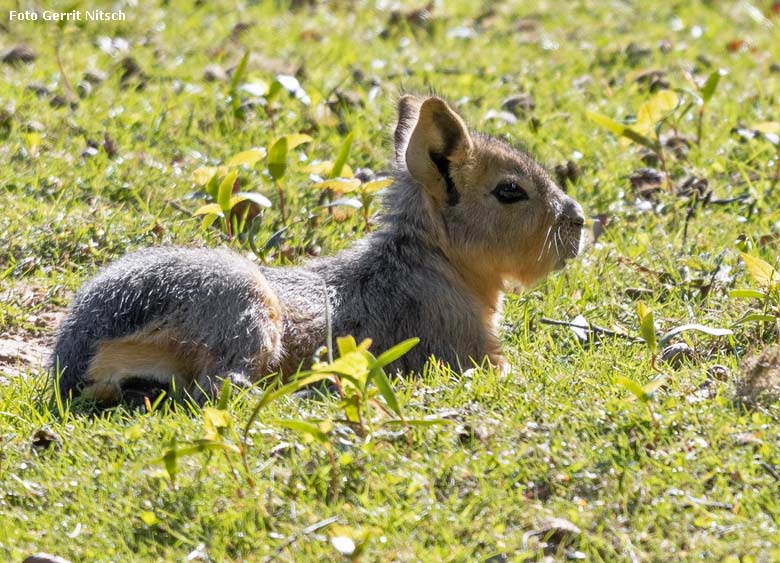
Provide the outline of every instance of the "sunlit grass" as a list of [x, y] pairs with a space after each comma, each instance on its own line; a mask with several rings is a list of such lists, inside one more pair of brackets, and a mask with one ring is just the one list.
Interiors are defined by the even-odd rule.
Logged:
[[[8, 24], [1, 46], [26, 42], [39, 54], [34, 64], [0, 67], [0, 332], [38, 338], [52, 330], [40, 313], [63, 309], [71, 292], [96, 268], [131, 249], [157, 244], [226, 245], [252, 254], [248, 238], [223, 228], [201, 229], [201, 218], [190, 216], [205, 202], [191, 174], [289, 134], [308, 134], [313, 140], [291, 152], [281, 186], [288, 216], [283, 222], [278, 191], [265, 162], [239, 170], [242, 190], [264, 194], [272, 203], [252, 225], [254, 241], [269, 264], [293, 263], [345, 247], [366, 228], [366, 213], [346, 207], [331, 208], [304, 168], [315, 160], [334, 161], [351, 131], [350, 169], [389, 170], [395, 99], [402, 90], [435, 91], [449, 98], [474, 127], [522, 143], [550, 167], [572, 161], [580, 174], [567, 191], [607, 227], [594, 246], [538, 287], [507, 297], [502, 338], [514, 371], [507, 376], [480, 368], [463, 376], [432, 368], [422, 379], [397, 383], [398, 398], [408, 419], [447, 418], [453, 424], [414, 429], [411, 449], [402, 430], [362, 437], [342, 423], [332, 431], [340, 494], [333, 500], [331, 460], [324, 448], [260, 419], [251, 427], [248, 465], [254, 485], [221, 453], [182, 458], [174, 486], [160, 459], [171, 445], [203, 437], [203, 415], [196, 409], [162, 407], [150, 415], [114, 410], [95, 417], [57, 409], [42, 372], [29, 372], [0, 387], [0, 559], [15, 561], [42, 550], [80, 561], [174, 561], [200, 551], [215, 561], [332, 560], [341, 557], [329, 538], [351, 537], [368, 561], [475, 561], [503, 553], [508, 561], [540, 556], [546, 518], [565, 518], [582, 530], [558, 546], [557, 559], [584, 554], [590, 561], [769, 561], [780, 559], [778, 482], [780, 423], [777, 404], [747, 411], [732, 400], [741, 358], [778, 337], [771, 325], [733, 325], [756, 305], [729, 297], [729, 289], [750, 286], [739, 252], [776, 260], [778, 242], [760, 238], [778, 231], [775, 145], [731, 131], [780, 120], [778, 20], [763, 3], [505, 2], [490, 13], [466, 2], [438, 3], [427, 21], [378, 10], [371, 5], [290, 8], [276, 4], [176, 1], [128, 6], [125, 24]], [[588, 110], [631, 124], [637, 109], [651, 97], [647, 83], [634, 80], [644, 70], [662, 70], [669, 89], [692, 101], [689, 73], [700, 83], [718, 69], [726, 70], [704, 112], [701, 143], [696, 143], [698, 106], [672, 124], [690, 143], [685, 158], [666, 155], [675, 188], [693, 176], [707, 180], [712, 199], [734, 202], [697, 206], [684, 232], [691, 199], [661, 190], [648, 201], [637, 196], [628, 177], [644, 164], [638, 151], [587, 119]], [[733, 340], [692, 333], [679, 337], [697, 352], [697, 360], [675, 369], [661, 365], [668, 377], [652, 398], [655, 417], [614, 379], [619, 375], [644, 385], [656, 376], [645, 347], [621, 336], [581, 343], [569, 328], [542, 324], [541, 318], [568, 321], [581, 314], [593, 324], [638, 337], [637, 299], [653, 310], [658, 334], [691, 322], [734, 329]], [[250, 51], [244, 82], [270, 87], [278, 74], [296, 74], [312, 105], [281, 91], [267, 108], [245, 92], [237, 119], [228, 80], [204, 80], [205, 66], [234, 67]], [[268, 407], [267, 419], [339, 418], [336, 398], [318, 401], [283, 400]], [[107, 74], [75, 108], [51, 106], [53, 95], [68, 96], [53, 50], [59, 37], [61, 65], [74, 88], [94, 68]], [[536, 108], [512, 118], [486, 118], [508, 95], [530, 93]], [[233, 398], [227, 408], [235, 422], [247, 422], [256, 398]], [[731, 372], [723, 381], [707, 373], [715, 363]], [[130, 56], [142, 70], [121, 82]], [[100, 37], [126, 39], [113, 45]], [[253, 26], [234, 32], [239, 21]]]

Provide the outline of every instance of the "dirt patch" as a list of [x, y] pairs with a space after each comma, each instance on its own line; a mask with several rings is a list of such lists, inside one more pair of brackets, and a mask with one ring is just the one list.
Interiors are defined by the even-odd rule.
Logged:
[[0, 385], [9, 383], [9, 378], [19, 375], [26, 371], [39, 370], [44, 366], [49, 353], [49, 339], [29, 334], [19, 334], [0, 338]]
[[64, 308], [53, 305], [49, 300], [50, 296], [43, 287], [27, 284], [18, 284], [14, 287], [0, 291], [2, 301], [24, 312], [17, 326], [12, 323], [9, 330], [0, 333], [0, 385], [8, 384], [10, 378], [32, 371], [39, 371], [44, 368], [53, 343], [55, 330], [64, 315]]

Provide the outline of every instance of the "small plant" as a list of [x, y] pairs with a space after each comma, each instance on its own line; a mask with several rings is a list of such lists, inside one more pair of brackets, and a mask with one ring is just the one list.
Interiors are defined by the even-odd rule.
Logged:
[[231, 388], [229, 384], [224, 384], [217, 405], [203, 407], [203, 437], [187, 443], [178, 443], [173, 439], [162, 457], [155, 461], [163, 463], [171, 481], [175, 486], [179, 458], [193, 455], [205, 455], [207, 464], [215, 452], [224, 455], [237, 481], [239, 473], [231, 459], [240, 460], [247, 483], [254, 486], [248, 460], [249, 434], [261, 411], [276, 401], [312, 385], [325, 381], [331, 382], [338, 391], [339, 399], [338, 408], [344, 418], [295, 420], [277, 419], [264, 419], [263, 423], [288, 429], [301, 434], [307, 441], [321, 445], [328, 455], [332, 471], [331, 494], [334, 499], [338, 496], [337, 465], [330, 434], [337, 424], [346, 424], [359, 436], [366, 439], [375, 426], [400, 425], [407, 427], [440, 424], [442, 420], [409, 420], [404, 417], [399, 402], [384, 368], [402, 356], [418, 343], [417, 337], [402, 342], [376, 357], [369, 350], [371, 342], [368, 338], [358, 345], [352, 336], [336, 339], [340, 358], [330, 361], [316, 363], [310, 371], [300, 373], [291, 383], [268, 387], [250, 413], [242, 433], [237, 433], [235, 420], [228, 410]]
[[711, 327], [696, 323], [688, 323], [676, 326], [662, 335], [660, 338], [657, 338], [653, 311], [643, 302], [641, 301], [637, 303], [637, 315], [638, 319], [640, 336], [650, 356], [653, 370], [662, 373], [657, 366], [658, 349], [663, 348], [671, 342], [673, 338], [683, 333], [692, 331], [706, 334], [713, 337], [732, 336], [734, 331], [723, 328]]
[[196, 170], [193, 174], [193, 181], [197, 184], [203, 186], [207, 197], [211, 202], [200, 207], [192, 215], [197, 216], [202, 216], [201, 226], [204, 231], [212, 226], [215, 221], [219, 220], [222, 231], [231, 239], [245, 230], [251, 209], [251, 205], [238, 206], [245, 201], [262, 208], [268, 208], [272, 205], [269, 199], [260, 193], [240, 191], [240, 182], [237, 167], [244, 164], [251, 164], [264, 157], [264, 151], [260, 149], [253, 149], [238, 154], [231, 158], [226, 165], [217, 168], [211, 167], [203, 167]]
[[[277, 400], [318, 382], [330, 381], [338, 391], [340, 401], [338, 406], [344, 418], [329, 420], [267, 420], [263, 422], [286, 428], [302, 434], [307, 440], [321, 445], [328, 454], [332, 469], [331, 496], [335, 499], [338, 495], [337, 466], [329, 436], [336, 424], [346, 424], [361, 437], [367, 437], [375, 425], [383, 426], [400, 424], [405, 426], [438, 424], [440, 420], [409, 420], [404, 418], [400, 405], [384, 368], [405, 354], [420, 341], [416, 337], [400, 343], [376, 357], [369, 350], [371, 339], [366, 339], [358, 345], [352, 336], [337, 339], [339, 359], [316, 363], [311, 371], [301, 374], [295, 381], [277, 388], [269, 388], [254, 408], [244, 430], [245, 441], [251, 427], [262, 409]], [[378, 412], [383, 418], [373, 417], [374, 412]], [[379, 396], [384, 400], [384, 404], [378, 401]]]
[[313, 139], [310, 136], [302, 134], [289, 134], [281, 137], [272, 143], [268, 151], [267, 168], [267, 172], [273, 182], [277, 192], [282, 223], [286, 225], [288, 218], [285, 193], [280, 180], [285, 176], [288, 166], [288, 153], [300, 145], [309, 142]]
[[614, 381], [629, 391], [635, 399], [639, 401], [645, 406], [654, 429], [656, 443], [659, 431], [658, 424], [652, 406], [653, 394], [665, 381], [667, 376], [656, 367], [657, 345], [653, 311], [641, 300], [637, 305], [637, 312], [640, 334], [651, 357], [652, 368], [660, 374], [644, 386], [636, 381], [624, 376], [617, 376]]
[[[367, 181], [355, 177], [351, 168], [347, 163], [353, 140], [353, 134], [349, 133], [345, 138], [335, 161], [328, 161], [318, 162], [306, 167], [305, 171], [311, 174], [317, 180], [313, 187], [327, 192], [330, 201], [324, 206], [329, 209], [336, 207], [348, 207], [361, 210], [365, 229], [370, 230], [370, 209], [377, 193], [392, 184], [393, 180], [389, 178], [378, 178]], [[333, 195], [337, 196], [334, 200]]]
[[[204, 187], [207, 197], [212, 201], [194, 211], [194, 216], [203, 216], [201, 225], [204, 230], [213, 225], [218, 219], [223, 231], [230, 239], [246, 230], [252, 204], [264, 208], [271, 207], [272, 203], [267, 197], [259, 193], [240, 191], [239, 166], [254, 166], [261, 160], [266, 159], [267, 173], [274, 183], [279, 199], [279, 205], [283, 223], [287, 222], [287, 215], [284, 191], [280, 182], [287, 170], [288, 151], [302, 144], [311, 141], [311, 136], [300, 134], [290, 134], [277, 139], [268, 149], [256, 148], [241, 152], [235, 155], [223, 166], [198, 168], [193, 174], [193, 182]], [[240, 205], [245, 202], [249, 204]]]
[[700, 332], [712, 336], [730, 336], [734, 333], [729, 329], [715, 328], [693, 323], [680, 325], [666, 332], [661, 338], [657, 338], [653, 311], [641, 300], [637, 305], [637, 315], [639, 327], [639, 334], [650, 357], [651, 367], [658, 375], [645, 385], [624, 376], [617, 376], [614, 381], [629, 391], [635, 399], [639, 400], [647, 409], [657, 437], [658, 433], [658, 424], [652, 408], [652, 403], [654, 392], [665, 383], [668, 377], [657, 365], [658, 349], [664, 347], [670, 343], [673, 338], [680, 334], [691, 331]]
[[361, 210], [365, 230], [370, 230], [370, 210], [377, 193], [393, 183], [392, 178], [381, 178], [364, 182], [357, 178], [334, 178], [317, 183], [314, 187], [327, 190], [339, 196], [326, 206], [330, 207], [345, 206]]
[[767, 262], [750, 254], [742, 253], [742, 259], [749, 276], [755, 287], [737, 289], [730, 291], [729, 296], [735, 299], [750, 299], [755, 305], [735, 324], [740, 324], [753, 322], [758, 324], [771, 323], [775, 328], [779, 339], [780, 337], [780, 272]]
[[699, 108], [697, 123], [697, 134], [696, 141], [697, 145], [701, 145], [704, 115], [709, 103], [717, 89], [720, 79], [725, 73], [723, 70], [714, 70], [708, 77], [700, 89], [690, 75], [688, 75], [690, 81], [696, 88], [698, 92], [696, 96], [696, 102]]
[[671, 190], [671, 182], [666, 159], [660, 137], [660, 133], [664, 124], [678, 107], [680, 99], [677, 93], [671, 90], [663, 90], [658, 92], [649, 100], [640, 106], [637, 112], [636, 121], [630, 125], [622, 124], [604, 115], [593, 112], [586, 112], [587, 118], [618, 136], [645, 147], [654, 153], [658, 158], [666, 175], [667, 185]]

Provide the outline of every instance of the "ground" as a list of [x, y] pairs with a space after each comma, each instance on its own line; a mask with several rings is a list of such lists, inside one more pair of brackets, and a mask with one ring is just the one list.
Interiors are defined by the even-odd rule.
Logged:
[[[41, 550], [77, 561], [235, 561], [359, 559], [370, 561], [513, 561], [582, 559], [592, 561], [780, 561], [780, 408], [770, 401], [748, 407], [734, 398], [742, 360], [778, 340], [776, 308], [730, 294], [736, 288], [761, 288], [741, 252], [775, 263], [780, 230], [777, 135], [780, 130], [780, 6], [775, 2], [495, 2], [489, 8], [458, 1], [409, 4], [168, 0], [114, 3], [126, 13], [126, 21], [0, 21], [0, 502], [0, 559], [14, 561]], [[54, 329], [75, 289], [97, 268], [129, 250], [156, 244], [226, 245], [271, 264], [297, 263], [308, 256], [335, 252], [361, 235], [378, 208], [369, 186], [350, 193], [343, 181], [318, 187], [334, 166], [309, 168], [314, 161], [336, 161], [349, 133], [353, 143], [339, 176], [388, 170], [395, 101], [401, 91], [436, 92], [448, 98], [474, 127], [524, 145], [550, 167], [586, 211], [589, 243], [580, 258], [536, 287], [507, 295], [502, 339], [513, 370], [507, 376], [482, 368], [461, 376], [433, 366], [424, 377], [394, 383], [404, 416], [441, 422], [408, 430], [379, 424], [390, 416], [375, 409], [370, 433], [340, 421], [338, 400], [281, 399], [269, 406], [242, 432], [258, 399], [248, 394], [205, 410], [160, 405], [151, 412], [110, 411], [94, 416], [56, 402], [42, 364]], [[204, 167], [224, 165], [235, 155], [293, 134], [310, 135], [279, 169], [279, 150], [244, 155], [252, 163], [235, 167], [241, 191], [266, 195], [272, 206], [235, 208], [244, 225], [193, 214], [207, 202]], [[734, 331], [728, 336], [685, 331], [659, 346], [687, 344], [685, 361], [653, 362], [637, 314], [639, 300], [653, 313], [657, 336], [689, 322]], [[239, 449], [207, 449], [165, 465], [181, 445], [217, 435]], [[645, 142], [618, 138], [598, 114], [643, 131]], [[322, 436], [284, 423], [312, 419], [329, 421]], [[611, 332], [575, 330], [549, 321], [570, 322], [578, 316]], [[720, 78], [711, 93], [705, 84], [715, 73]]]

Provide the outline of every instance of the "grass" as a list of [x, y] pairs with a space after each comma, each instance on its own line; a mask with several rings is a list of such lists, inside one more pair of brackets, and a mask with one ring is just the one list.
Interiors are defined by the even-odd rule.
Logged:
[[[328, 538], [351, 537], [367, 561], [521, 561], [541, 558], [545, 538], [556, 560], [581, 556], [590, 561], [772, 561], [780, 559], [779, 409], [774, 403], [748, 411], [732, 399], [741, 358], [779, 337], [770, 325], [736, 324], [750, 305], [727, 297], [730, 289], [749, 285], [738, 251], [747, 247], [770, 262], [776, 260], [780, 188], [774, 178], [777, 154], [770, 141], [742, 138], [731, 129], [780, 119], [779, 20], [768, 2], [500, 2], [488, 13], [467, 2], [437, 3], [427, 21], [356, 2], [290, 8], [286, 3], [169, 1], [126, 5], [126, 23], [1, 22], [0, 47], [27, 43], [39, 55], [32, 64], [0, 65], [0, 333], [36, 342], [53, 330], [46, 315], [63, 309], [72, 291], [98, 267], [131, 249], [157, 244], [226, 244], [248, 252], [246, 237], [227, 240], [218, 229], [200, 230], [192, 172], [287, 134], [306, 133], [314, 140], [296, 152], [307, 160], [334, 160], [348, 131], [355, 135], [348, 165], [380, 171], [388, 167], [395, 100], [400, 90], [435, 91], [449, 97], [476, 128], [522, 142], [550, 166], [573, 160], [580, 174], [568, 191], [582, 203], [588, 216], [609, 218], [605, 233], [582, 257], [534, 289], [507, 296], [503, 341], [514, 372], [506, 378], [484, 369], [462, 376], [432, 368], [424, 377], [396, 384], [406, 416], [452, 418], [450, 425], [414, 429], [411, 449], [403, 436], [388, 431], [363, 439], [339, 424], [333, 431], [340, 495], [331, 497], [331, 466], [324, 448], [260, 420], [252, 427], [249, 460], [254, 486], [220, 454], [181, 459], [175, 487], [158, 460], [171, 442], [198, 439], [204, 433], [202, 413], [184, 408], [141, 414], [117, 409], [93, 417], [53, 406], [44, 372], [31, 367], [0, 385], [0, 560], [17, 561], [36, 551], [53, 552], [76, 561], [174, 561], [191, 556], [213, 561], [332, 560], [342, 557]], [[691, 176], [706, 178], [714, 200], [746, 196], [735, 203], [697, 207], [684, 236], [689, 199], [660, 191], [649, 204], [637, 198], [628, 177], [643, 165], [639, 153], [587, 119], [586, 110], [628, 120], [652, 94], [635, 77], [642, 70], [661, 69], [671, 89], [692, 89], [685, 71], [702, 80], [718, 67], [726, 71], [704, 115], [701, 144], [691, 143], [686, 158], [666, 157], [675, 186]], [[659, 332], [690, 322], [735, 329], [732, 340], [689, 333], [681, 337], [699, 354], [696, 361], [676, 368], [661, 366], [669, 377], [651, 400], [656, 423], [615, 377], [647, 383], [655, 376], [643, 346], [615, 337], [584, 345], [566, 328], [542, 324], [540, 318], [570, 320], [580, 313], [593, 323], [637, 336], [636, 290], [654, 312]], [[360, 236], [365, 224], [361, 212], [319, 208], [322, 193], [293, 158], [282, 185], [294, 221], [266, 250], [268, 263], [298, 262], [311, 254], [335, 252]], [[283, 91], [269, 107], [248, 105], [242, 122], [228, 99], [229, 81], [205, 81], [206, 65], [235, 66], [246, 49], [252, 53], [243, 81], [272, 83], [276, 74], [295, 73], [312, 102], [308, 107]], [[276, 189], [257, 166], [242, 171], [243, 189], [264, 193], [275, 203], [255, 226], [261, 247], [282, 227]], [[336, 418], [336, 400], [285, 400], [271, 406], [264, 418]], [[86, 70], [100, 69], [107, 77], [73, 107], [52, 107], [52, 95], [69, 96], [55, 53], [57, 45], [62, 68], [75, 92]], [[518, 91], [532, 94], [536, 107], [513, 123], [485, 116]], [[561, 532], [540, 532], [550, 517], [566, 518], [582, 530], [563, 542]], [[696, 108], [664, 128], [695, 138]], [[227, 407], [234, 421], [247, 421], [254, 400], [237, 397]], [[725, 380], [707, 376], [714, 363], [729, 368]], [[130, 56], [141, 70], [122, 81]], [[239, 34], [233, 27], [241, 21], [253, 26]]]

